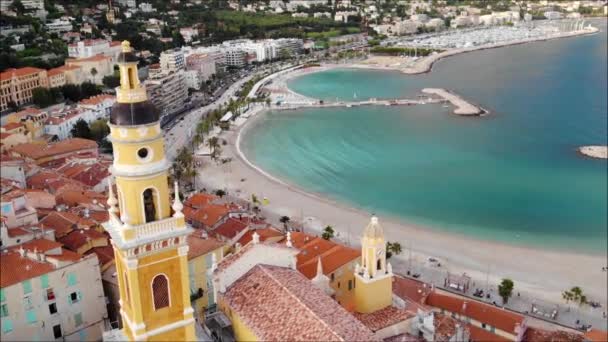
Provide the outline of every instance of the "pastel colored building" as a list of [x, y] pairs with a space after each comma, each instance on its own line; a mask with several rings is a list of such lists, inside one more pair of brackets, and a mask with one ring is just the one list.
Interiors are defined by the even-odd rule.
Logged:
[[99, 262], [96, 255], [81, 256], [76, 253], [64, 249], [60, 243], [45, 239], [35, 239], [4, 250], [0, 259], [0, 301], [1, 323], [0, 336], [3, 341], [49, 341], [64, 340], [69, 341], [100, 340], [104, 319], [107, 315], [100, 278]]

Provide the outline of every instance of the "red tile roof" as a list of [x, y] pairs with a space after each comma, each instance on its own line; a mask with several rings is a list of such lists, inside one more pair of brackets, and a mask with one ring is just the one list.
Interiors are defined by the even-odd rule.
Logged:
[[507, 342], [511, 340], [499, 335], [493, 333], [489, 331], [479, 327], [467, 323], [467, 328], [469, 329], [471, 341], [476, 342]]
[[30, 67], [25, 67], [17, 69], [13, 68], [10, 68], [1, 73], [0, 74], [0, 79], [3, 80], [8, 79], [14, 77], [20, 77], [38, 73], [45, 71], [46, 70], [38, 68]]
[[105, 241], [106, 244], [108, 244], [108, 238], [104, 234], [100, 233], [93, 229], [77, 229], [79, 230], [74, 230], [62, 237], [58, 238], [58, 241], [61, 243], [67, 248], [75, 252], [78, 252], [78, 249], [86, 245], [91, 240]]
[[54, 270], [54, 266], [52, 264], [35, 261], [27, 257], [21, 257], [15, 249], [4, 251], [0, 258], [0, 287], [2, 288], [10, 286], [32, 278], [38, 277]]
[[522, 324], [525, 318], [523, 315], [514, 313], [500, 308], [473, 300], [439, 293], [435, 291], [427, 296], [426, 304], [434, 307], [441, 308], [447, 311], [460, 314], [490, 325], [509, 333], [517, 335], [516, 327]]
[[591, 331], [583, 333], [586, 340], [594, 342], [604, 342], [608, 341], [608, 331], [604, 331], [596, 329], [592, 329]]
[[265, 228], [252, 230], [247, 231], [238, 241], [243, 247], [253, 240], [253, 233], [256, 232], [259, 236], [259, 240], [262, 242], [267, 240], [271, 238], [276, 238], [283, 237], [283, 233], [273, 228]]
[[97, 143], [92, 140], [77, 138], [72, 138], [52, 144], [42, 145], [33, 143], [21, 144], [17, 145], [12, 148], [12, 151], [21, 155], [24, 157], [28, 157], [35, 160], [46, 157], [50, 157], [67, 153], [75, 153], [87, 150], [97, 150]]
[[356, 312], [352, 314], [367, 327], [374, 332], [391, 326], [415, 316], [415, 314], [406, 311], [393, 306], [389, 306], [385, 308], [371, 313], [364, 314]]
[[79, 58], [73, 59], [75, 58], [69, 58], [65, 60], [66, 65], [70, 65], [69, 63], [93, 62], [94, 62], [106, 60], [111, 60], [111, 57], [103, 55], [104, 54], [98, 54], [93, 56], [84, 58]]
[[15, 227], [13, 228], [8, 228], [7, 233], [8, 231], [8, 236], [12, 238], [13, 237], [25, 235], [30, 234], [30, 232], [22, 227]]
[[107, 245], [109, 246], [95, 247], [85, 252], [85, 255], [96, 254], [100, 262], [101, 268], [103, 269], [114, 262], [114, 251], [112, 245]]
[[46, 229], [55, 229], [55, 237], [59, 238], [68, 234], [73, 230], [78, 229], [91, 228], [97, 225], [96, 221], [86, 218], [82, 218], [75, 214], [70, 212], [63, 212], [53, 211], [38, 223]]
[[209, 204], [195, 211], [189, 216], [186, 213], [186, 219], [190, 221], [197, 222], [207, 227], [212, 227], [216, 225], [222, 218], [226, 216], [230, 213], [230, 209], [227, 205], [223, 205]]
[[79, 103], [81, 105], [97, 105], [101, 103], [106, 100], [115, 100], [115, 96], [110, 95], [106, 94], [100, 94], [102, 95], [98, 95], [90, 97], [86, 99], [81, 100]]
[[360, 250], [347, 247], [331, 241], [299, 232], [291, 232], [292, 245], [301, 251], [297, 256], [297, 269], [308, 278], [311, 279], [316, 275], [316, 269], [318, 257], [321, 257], [324, 274], [328, 275], [344, 265], [353, 261], [360, 257]]
[[32, 116], [36, 116], [43, 113], [42, 111], [36, 108], [30, 107], [29, 107], [18, 112], [12, 113], [13, 116], [19, 119], [21, 119], [31, 115]]
[[224, 243], [212, 237], [202, 238], [200, 231], [196, 231], [187, 237], [187, 242], [189, 247], [188, 254], [188, 260], [207, 254], [215, 250], [224, 246]]
[[193, 208], [198, 209], [205, 205], [210, 204], [218, 199], [218, 197], [214, 195], [210, 194], [202, 193], [196, 193], [184, 201], [184, 206], [192, 207]]
[[[576, 332], [572, 332], [561, 330], [555, 330], [551, 331], [539, 328], [532, 327], [528, 327], [525, 332], [522, 340], [526, 342], [583, 342], [583, 334]], [[607, 341], [608, 339], [604, 338], [596, 341]]]
[[223, 237], [227, 239], [232, 239], [248, 227], [247, 223], [241, 221], [234, 218], [228, 218], [225, 222], [216, 227], [211, 233], [213, 236]]
[[426, 298], [431, 292], [431, 288], [430, 284], [426, 284], [417, 280], [402, 277], [398, 276], [394, 276], [393, 281], [393, 293], [399, 297], [403, 299], [407, 299], [417, 303], [421, 304], [425, 302]]
[[225, 301], [230, 308], [255, 335], [259, 340], [292, 341], [296, 340], [305, 341], [317, 340], [326, 341], [334, 340], [353, 341], [366, 341], [377, 340], [370, 330], [358, 321], [336, 302], [296, 271], [287, 268], [265, 265], [256, 265], [238, 280], [228, 287], [224, 295]]

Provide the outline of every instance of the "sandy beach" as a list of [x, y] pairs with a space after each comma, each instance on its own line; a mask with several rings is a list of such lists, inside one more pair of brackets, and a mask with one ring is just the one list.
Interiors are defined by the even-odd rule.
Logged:
[[[606, 255], [588, 255], [574, 252], [525, 247], [475, 239], [471, 237], [447, 233], [414, 225], [395, 217], [379, 217], [388, 240], [400, 242], [405, 252], [393, 259], [396, 271], [405, 273], [408, 262], [409, 249], [411, 245], [413, 265], [421, 264], [430, 256], [441, 259], [449, 272], [460, 274], [465, 272], [480, 283], [488, 281], [495, 284], [505, 277], [515, 280], [517, 291], [526, 292], [537, 298], [562, 304], [561, 293], [572, 286], [581, 286], [591, 300], [600, 301], [606, 308], [608, 280], [601, 268], [607, 266]], [[294, 222], [303, 222], [307, 232], [316, 232], [327, 224], [332, 225], [339, 234], [339, 240], [357, 247], [360, 234], [368, 222], [371, 214], [321, 196], [307, 192], [266, 172], [249, 161], [241, 151], [242, 137], [249, 129], [262, 122], [264, 116], [268, 115], [264, 107], [257, 107], [254, 114], [242, 125], [222, 133], [220, 138], [226, 140], [227, 145], [223, 146], [223, 158], [232, 158], [231, 162], [219, 165], [205, 158], [198, 177], [199, 187], [209, 190], [226, 189], [231, 195], [250, 200], [252, 194], [269, 200], [269, 204], [263, 206], [262, 213], [271, 219], [284, 215], [291, 217]], [[421, 59], [410, 69], [401, 71], [408, 73], [428, 72], [435, 61], [448, 56], [473, 50], [469, 49], [459, 49]], [[345, 67], [345, 65], [326, 65], [322, 67], [297, 71], [276, 81], [267, 88], [283, 89], [288, 78], [304, 73], [321, 71], [333, 67]], [[358, 64], [346, 66], [385, 69], [393, 69], [387, 66]], [[498, 47], [476, 47], [474, 50]], [[525, 43], [518, 42], [499, 46]], [[570, 36], [583, 34], [579, 32]]]
[[589, 157], [593, 158], [602, 159], [608, 159], [608, 146], [601, 146], [593, 145], [591, 146], [583, 146], [578, 148], [578, 151], [582, 154]]

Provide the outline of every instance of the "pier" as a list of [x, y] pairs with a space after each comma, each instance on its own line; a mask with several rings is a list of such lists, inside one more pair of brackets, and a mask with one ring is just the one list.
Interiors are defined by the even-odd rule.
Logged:
[[426, 88], [421, 91], [424, 93], [438, 96], [443, 99], [449, 102], [456, 107], [453, 114], [462, 115], [473, 115], [471, 116], [487, 114], [487, 111], [466, 101], [459, 96], [441, 88]]

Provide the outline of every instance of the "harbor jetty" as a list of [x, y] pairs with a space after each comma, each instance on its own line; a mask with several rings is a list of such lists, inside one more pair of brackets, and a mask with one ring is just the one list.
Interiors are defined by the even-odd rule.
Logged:
[[590, 146], [583, 146], [578, 148], [579, 153], [589, 157], [601, 159], [608, 159], [608, 146], [592, 145], [588, 145]]
[[469, 116], [477, 116], [487, 114], [487, 111], [466, 101], [459, 96], [444, 89], [440, 88], [425, 88], [421, 91], [426, 94], [436, 95], [449, 102], [456, 107], [453, 114]]

